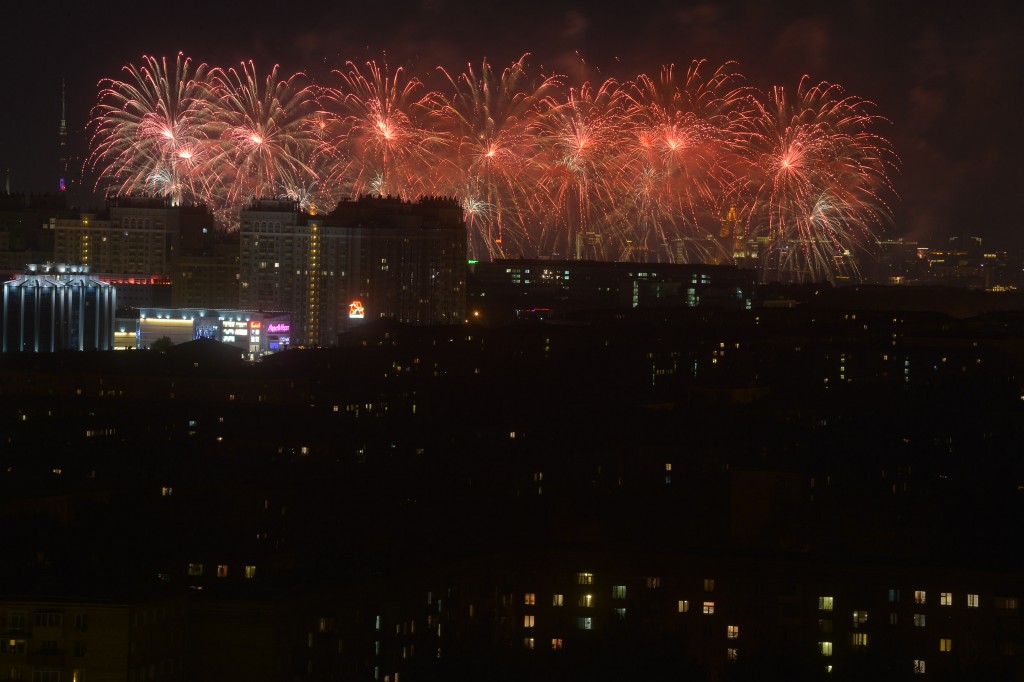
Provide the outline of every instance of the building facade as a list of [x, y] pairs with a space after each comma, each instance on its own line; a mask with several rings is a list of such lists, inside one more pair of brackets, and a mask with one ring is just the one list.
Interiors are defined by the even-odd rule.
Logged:
[[91, 274], [86, 266], [44, 264], [28, 266], [28, 272], [4, 283], [2, 352], [53, 352], [63, 350], [111, 350], [113, 346], [116, 293], [114, 287]]
[[340, 204], [331, 214], [301, 213], [293, 201], [259, 201], [241, 214], [239, 281], [239, 307], [252, 310], [287, 310], [294, 316], [293, 343], [310, 346], [335, 344], [337, 336], [370, 319], [389, 318], [412, 325], [459, 324], [466, 319], [466, 229], [458, 203], [447, 199], [423, 199], [414, 203], [393, 199], [364, 198]]

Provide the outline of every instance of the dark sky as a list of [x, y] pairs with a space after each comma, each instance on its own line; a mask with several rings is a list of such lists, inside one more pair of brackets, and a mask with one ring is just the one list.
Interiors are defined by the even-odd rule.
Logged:
[[277, 62], [286, 74], [302, 70], [316, 77], [349, 61], [388, 60], [428, 77], [440, 65], [460, 73], [467, 63], [505, 65], [529, 51], [529, 63], [565, 74], [574, 81], [589, 68], [591, 78], [656, 73], [664, 63], [687, 66], [694, 59], [705, 59], [714, 66], [733, 59], [752, 86], [765, 90], [776, 84], [794, 90], [802, 75], [843, 85], [847, 93], [877, 103], [877, 112], [891, 121], [877, 130], [891, 141], [903, 164], [896, 176], [895, 224], [887, 234], [933, 244], [951, 234], [981, 235], [991, 247], [1024, 248], [1018, 199], [1024, 186], [1020, 126], [1024, 84], [1024, 9], [1001, 2], [944, 3], [861, 0], [770, 2], [750, 0], [727, 2], [585, 2], [581, 0], [524, 0], [520, 3], [453, 0], [263, 3], [103, 3], [18, 2], [0, 21], [0, 52], [4, 78], [0, 143], [0, 169], [10, 169], [11, 191], [39, 192], [54, 189], [61, 81], [67, 81], [67, 120], [72, 136], [80, 140], [101, 77], [121, 78], [121, 68], [147, 55], [174, 57], [178, 51], [214, 66], [231, 66], [251, 58], [262, 71]]

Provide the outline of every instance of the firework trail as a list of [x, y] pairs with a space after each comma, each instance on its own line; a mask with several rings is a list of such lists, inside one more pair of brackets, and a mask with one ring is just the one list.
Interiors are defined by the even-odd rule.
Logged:
[[307, 187], [318, 180], [318, 174], [310, 165], [313, 154], [320, 146], [319, 128], [316, 124], [317, 101], [312, 87], [301, 85], [302, 73], [283, 79], [279, 78], [276, 64], [262, 81], [252, 61], [241, 63], [241, 70], [216, 68], [211, 73], [211, 96], [216, 112], [208, 126], [213, 146], [203, 167], [216, 203], [232, 216], [255, 199], [297, 196], [305, 193]]
[[212, 112], [208, 99], [207, 65], [202, 64], [192, 69], [191, 60], [179, 53], [173, 68], [169, 68], [167, 60], [143, 56], [141, 65], [128, 65], [123, 69], [130, 77], [124, 80], [105, 79], [101, 81], [97, 105], [93, 108], [91, 151], [86, 163], [99, 173], [95, 189], [120, 195], [135, 195], [166, 197], [174, 205], [202, 199], [202, 190], [195, 186], [195, 170], [202, 159], [205, 139], [205, 126]]
[[331, 72], [341, 81], [339, 87], [325, 89], [321, 98], [328, 115], [323, 153], [327, 158], [327, 180], [332, 192], [338, 196], [357, 196], [365, 194], [413, 199], [427, 192], [429, 187], [428, 176], [444, 146], [444, 139], [424, 123], [438, 107], [438, 94], [434, 92], [419, 93], [424, 87], [419, 78], [408, 78], [401, 66], [392, 74], [386, 64], [382, 67], [372, 61], [367, 63], [365, 75], [353, 62], [347, 62], [347, 70]]
[[838, 276], [857, 274], [852, 252], [868, 247], [875, 229], [888, 221], [889, 211], [881, 196], [891, 192], [888, 170], [895, 167], [896, 158], [887, 141], [870, 130], [881, 118], [869, 112], [870, 102], [844, 94], [839, 86], [823, 82], [809, 87], [806, 75], [800, 82], [792, 101], [781, 86], [774, 88], [756, 116], [747, 120], [738, 165], [737, 185], [743, 198], [750, 233], [768, 242], [761, 264], [765, 280], [832, 280]]

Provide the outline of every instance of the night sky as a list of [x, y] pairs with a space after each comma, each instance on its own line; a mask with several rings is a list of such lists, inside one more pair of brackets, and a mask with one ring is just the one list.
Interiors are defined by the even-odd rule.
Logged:
[[[0, 21], [0, 46], [4, 78], [0, 143], [0, 169], [9, 169], [12, 192], [41, 192], [55, 189], [61, 81], [67, 82], [67, 120], [72, 139], [85, 146], [82, 133], [102, 77], [121, 78], [123, 65], [140, 62], [142, 54], [173, 58], [180, 50], [197, 62], [227, 67], [252, 58], [263, 74], [276, 62], [285, 74], [303, 70], [319, 81], [351, 59], [359, 64], [371, 59], [409, 67], [432, 87], [444, 89], [435, 67], [461, 72], [467, 63], [503, 66], [527, 52], [530, 65], [565, 74], [570, 82], [657, 73], [663, 63], [685, 67], [694, 59], [706, 59], [712, 67], [732, 59], [751, 86], [764, 90], [778, 84], [794, 91], [802, 75], [843, 85], [847, 93], [873, 102], [890, 123], [878, 127], [901, 158], [901, 170], [895, 175], [894, 224], [885, 234], [933, 245], [953, 234], [980, 235], [993, 248], [1024, 248], [1019, 199], [1024, 182], [1021, 112], [1024, 105], [1024, 9], [999, 2], [948, 3], [857, 0], [771, 3], [762, 1], [606, 3], [559, 0], [534, 4], [427, 0], [419, 2], [251, 3], [103, 3], [61, 4], [20, 0], [24, 5], [7, 9]], [[80, 203], [95, 201], [84, 193]]]

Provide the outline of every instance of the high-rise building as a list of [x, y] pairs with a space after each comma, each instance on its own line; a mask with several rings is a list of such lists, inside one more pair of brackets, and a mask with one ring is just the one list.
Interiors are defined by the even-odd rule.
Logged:
[[285, 310], [293, 313], [292, 343], [306, 345], [332, 345], [338, 335], [369, 319], [389, 318], [412, 325], [460, 324], [466, 317], [466, 231], [460, 206], [453, 200], [432, 198], [411, 202], [388, 198], [363, 198], [341, 202], [331, 214], [304, 213], [293, 201], [259, 200], [241, 214], [239, 307], [251, 310]]

